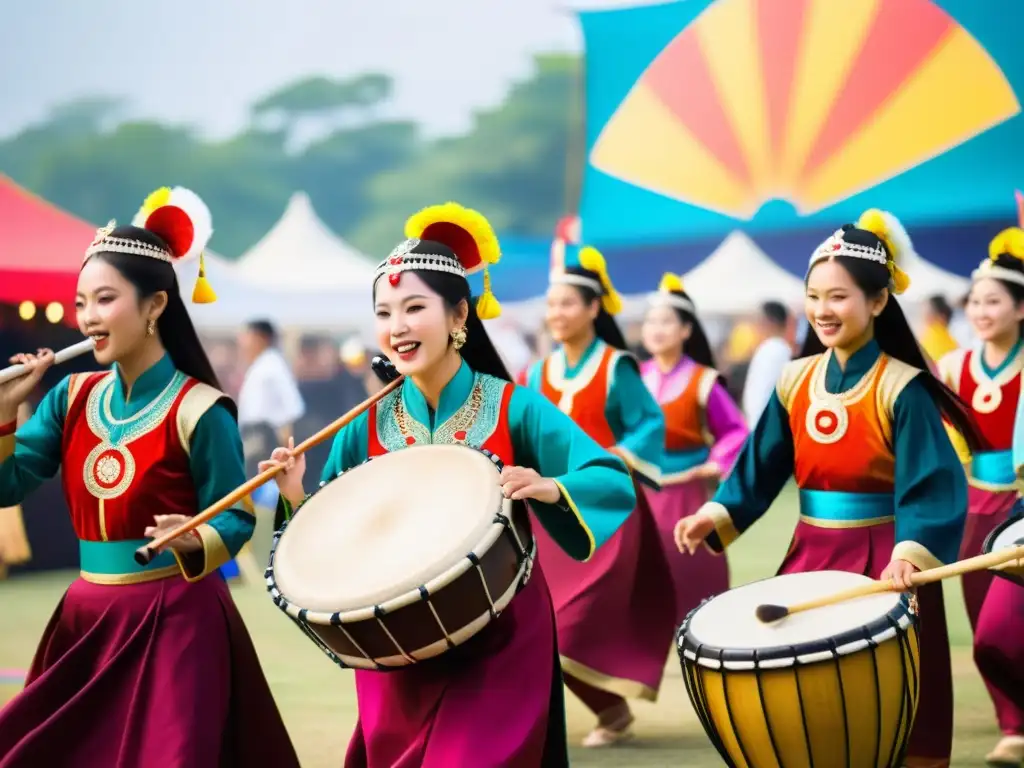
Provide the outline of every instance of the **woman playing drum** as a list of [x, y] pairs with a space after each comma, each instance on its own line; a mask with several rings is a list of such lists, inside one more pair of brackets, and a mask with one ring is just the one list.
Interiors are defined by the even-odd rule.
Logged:
[[[586, 561], [619, 528], [635, 504], [635, 494], [624, 464], [603, 450], [554, 407], [531, 391], [513, 385], [480, 320], [498, 315], [499, 307], [491, 291], [487, 266], [500, 259], [498, 240], [481, 214], [451, 203], [422, 210], [406, 223], [406, 239], [378, 267], [373, 289], [379, 345], [407, 379], [337, 435], [323, 477], [325, 482], [371, 457], [417, 445], [462, 444], [492, 452], [506, 464], [500, 477], [506, 497], [528, 500], [551, 538], [573, 558]], [[350, 768], [534, 767], [567, 765], [564, 707], [551, 600], [540, 566], [535, 566], [531, 578], [502, 614], [474, 638], [436, 658], [391, 672], [355, 671], [360, 717], [344, 764]], [[304, 461], [280, 447], [262, 467], [285, 465], [278, 481], [286, 517], [303, 501]], [[471, 301], [467, 274], [484, 268], [484, 292], [476, 306]], [[410, 503], [415, 503], [415, 488], [409, 488]]]
[[[969, 508], [960, 558], [981, 554], [985, 538], [1008, 517], [1018, 499], [1017, 480], [1013, 459], [1014, 421], [1018, 418], [1024, 362], [1024, 340], [1021, 333], [1024, 314], [1024, 233], [1018, 227], [1003, 231], [990, 244], [990, 255], [973, 273], [966, 314], [982, 344], [974, 349], [956, 351], [942, 358], [939, 367], [944, 381], [967, 403], [992, 450], [974, 454], [967, 467], [969, 475]], [[1011, 581], [992, 589], [993, 574], [983, 571], [963, 576], [964, 596], [971, 625], [975, 632], [975, 654], [996, 710], [997, 719], [1003, 738], [988, 757], [989, 763], [1019, 766], [1024, 760], [1024, 712], [1000, 691], [999, 683], [985, 672], [993, 666], [991, 658], [1011, 658], [1024, 652], [1024, 639], [1019, 630], [1013, 632], [1012, 599], [1006, 597], [1023, 591]], [[983, 612], [986, 617], [984, 628], [978, 622]]]
[[[79, 543], [81, 574], [70, 586], [46, 628], [23, 691], [0, 713], [0, 767], [59, 766], [122, 768], [137, 766], [299, 766], [249, 636], [222, 577], [215, 572], [251, 537], [255, 521], [249, 509], [230, 509], [171, 545], [145, 571], [132, 556], [150, 538], [169, 531], [245, 482], [241, 444], [232, 403], [221, 392], [181, 297], [173, 263], [201, 252], [211, 232], [208, 210], [191, 191], [164, 188], [148, 198], [133, 226], [105, 226], [87, 250], [78, 281], [77, 318], [81, 331], [96, 340], [95, 360], [112, 371], [68, 376], [46, 395], [33, 416], [15, 433], [14, 413], [55, 359], [50, 351], [13, 358], [31, 368], [31, 374], [0, 386], [0, 426], [0, 457], [0, 506], [13, 505], [59, 471]], [[212, 299], [201, 271], [193, 301]]]
[[[597, 725], [582, 743], [589, 747], [604, 747], [630, 737], [633, 718], [625, 697], [655, 700], [674, 628], [674, 598], [670, 588], [671, 576], [663, 554], [655, 521], [638, 485], [636, 511], [604, 550], [586, 564], [573, 561], [540, 536], [537, 549], [550, 584], [557, 615], [559, 651], [567, 685], [597, 717]], [[553, 272], [547, 298], [547, 320], [550, 334], [561, 347], [529, 370], [528, 385], [541, 392], [601, 445], [622, 457], [638, 479], [658, 489], [665, 434], [662, 412], [642, 382], [635, 359], [626, 350], [625, 340], [613, 317], [622, 304], [610, 280], [603, 257], [594, 249], [586, 246], [579, 251], [579, 264]]]
[[644, 383], [659, 402], [665, 418], [666, 439], [660, 491], [644, 489], [662, 537], [662, 544], [672, 572], [675, 597], [675, 621], [677, 625], [703, 600], [729, 589], [729, 574], [726, 558], [703, 551], [688, 559], [678, 557], [673, 530], [679, 519], [694, 514], [708, 499], [708, 488], [728, 473], [749, 432], [741, 414], [714, 367], [713, 355], [691, 297], [684, 292], [681, 278], [667, 273], [651, 298], [642, 329], [643, 345], [653, 358], [640, 365]]
[[[677, 540], [681, 550], [693, 551], [704, 539], [713, 550], [721, 551], [762, 516], [792, 474], [800, 490], [801, 516], [780, 572], [845, 570], [891, 581], [904, 590], [913, 571], [956, 560], [966, 515], [967, 483], [957, 455], [944, 430], [943, 416], [976, 448], [984, 443], [964, 405], [938, 379], [927, 374], [927, 365], [893, 293], [901, 293], [909, 281], [896, 262], [909, 243], [897, 220], [874, 209], [830, 236], [812, 255], [806, 280], [806, 314], [812, 327], [801, 358], [790, 363], [730, 475], [701, 512], [678, 523]], [[921, 701], [908, 750], [907, 766], [946, 766], [951, 752], [953, 705], [949, 646], [940, 586], [919, 589], [921, 648]]]

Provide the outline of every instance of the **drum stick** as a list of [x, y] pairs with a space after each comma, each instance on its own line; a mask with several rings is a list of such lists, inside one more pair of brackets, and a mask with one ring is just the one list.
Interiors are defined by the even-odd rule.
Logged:
[[[264, 471], [190, 519], [178, 528], [137, 549], [133, 558], [141, 565], [148, 565], [161, 549], [175, 539], [194, 530], [234, 505], [273, 478], [281, 471], [281, 467], [273, 467]], [[291, 454], [298, 456], [337, 433], [383, 397], [401, 385], [405, 377], [399, 376], [363, 402], [294, 448]]]
[[[54, 357], [54, 364], [60, 364], [93, 350], [95, 346], [95, 340], [90, 337], [84, 340], [57, 352]], [[18, 378], [28, 373], [28, 367], [24, 364], [15, 364], [0, 370], [0, 385]]]
[[[980, 555], [942, 566], [913, 573], [910, 577], [912, 588], [954, 577], [1003, 565], [1012, 561], [1024, 559], [1024, 544], [1014, 547]], [[837, 604], [846, 601], [876, 594], [900, 590], [893, 588], [891, 581], [874, 581], [874, 582], [839, 592], [832, 595], [789, 606], [765, 604], [756, 607], [756, 616], [762, 623], [773, 623], [793, 614]]]

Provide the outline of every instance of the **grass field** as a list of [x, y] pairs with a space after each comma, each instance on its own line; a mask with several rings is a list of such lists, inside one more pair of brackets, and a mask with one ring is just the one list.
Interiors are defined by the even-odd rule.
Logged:
[[[308, 768], [338, 767], [355, 719], [355, 699], [351, 674], [337, 669], [271, 604], [261, 584], [235, 587], [234, 595], [255, 642], [278, 703], [303, 763]], [[630, 745], [603, 751], [572, 749], [573, 766], [617, 766], [624, 768], [651, 766], [686, 766], [690, 768], [721, 766], [721, 762], [692, 713], [681, 678], [680, 667], [674, 656], [668, 657], [667, 672], [658, 704], [637, 703], [638, 739]], [[957, 705], [953, 766], [967, 768], [984, 765], [984, 756], [998, 738], [992, 708], [970, 659], [970, 637], [958, 584], [946, 583], [946, 596], [954, 653]], [[0, 639], [0, 669], [27, 669], [41, 632], [61, 594], [76, 574], [64, 572], [13, 578], [0, 584], [0, 597], [4, 618]], [[796, 516], [795, 496], [789, 491], [779, 499], [769, 514], [729, 551], [734, 586], [773, 574], [785, 552]], [[571, 695], [567, 695], [570, 741], [577, 744], [593, 724], [588, 714]], [[269, 533], [261, 529], [254, 544], [259, 552], [268, 548]], [[15, 694], [17, 687], [0, 685], [0, 704]]]

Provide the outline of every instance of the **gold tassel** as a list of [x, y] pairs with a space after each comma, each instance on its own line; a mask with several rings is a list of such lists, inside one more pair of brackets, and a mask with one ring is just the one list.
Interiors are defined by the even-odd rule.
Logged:
[[477, 303], [476, 308], [478, 316], [481, 320], [488, 320], [498, 318], [501, 314], [501, 306], [492, 291], [489, 269], [485, 267], [483, 280], [484, 290]]
[[199, 304], [207, 304], [216, 302], [217, 296], [205, 274], [204, 254], [200, 252], [199, 263], [199, 271], [192, 295], [192, 303]]

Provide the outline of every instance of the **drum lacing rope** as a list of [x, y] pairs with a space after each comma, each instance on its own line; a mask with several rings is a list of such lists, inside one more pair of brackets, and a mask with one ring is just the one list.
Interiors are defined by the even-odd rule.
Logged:
[[794, 659], [794, 675], [796, 683], [797, 693], [801, 719], [804, 733], [808, 765], [814, 766], [813, 753], [808, 725], [805, 705], [802, 690], [800, 678], [800, 670], [802, 665], [799, 659], [797, 649], [790, 645], [789, 650]]
[[839, 692], [840, 701], [842, 709], [844, 734], [844, 741], [846, 764], [846, 768], [851, 768], [851, 745], [849, 727], [849, 718], [845, 698], [845, 693], [842, 675], [842, 666], [840, 662], [840, 655], [838, 652], [835, 639], [831, 638], [828, 642], [833, 659]]
[[881, 720], [882, 712], [881, 689], [877, 657], [878, 643], [870, 633], [866, 626], [863, 629], [865, 639], [868, 645], [874, 678], [876, 713], [876, 734], [874, 754], [872, 765], [877, 766], [881, 751], [882, 733], [882, 724]]
[[724, 655], [724, 649], [719, 649], [718, 654], [718, 659], [722, 676], [722, 680], [723, 698], [725, 702], [727, 716], [729, 721], [729, 725], [744, 761], [749, 767], [754, 765], [744, 746], [739, 730], [736, 726], [729, 697], [728, 684], [729, 675], [725, 674]]
[[448, 651], [456, 647], [456, 646], [442, 621], [431, 600], [429, 591], [423, 584], [419, 588], [420, 597], [427, 605], [444, 637]]
[[475, 568], [479, 576], [489, 605], [488, 610], [490, 619], [493, 620], [497, 615], [494, 602], [485, 576], [481, 567], [481, 562], [479, 558], [474, 552], [470, 552], [466, 556]]
[[775, 758], [779, 768], [785, 768], [780, 751], [774, 737], [774, 732], [770, 721], [767, 704], [765, 699], [761, 663], [758, 650], [754, 648], [753, 652], [754, 660], [754, 671], [762, 713], [764, 718], [765, 728], [768, 734]]
[[[911, 691], [919, 691], [918, 671], [910, 646], [909, 635], [903, 631], [896, 620], [889, 616], [887, 620], [897, 634], [901, 655], [901, 663], [904, 675], [904, 688], [900, 703], [900, 723], [905, 735], [903, 739], [899, 739], [899, 730], [897, 733], [890, 751], [890, 766], [902, 765], [908, 749], [916, 713], [917, 700]], [[903, 745], [899, 752], [895, 751], [901, 740]], [[908, 659], [910, 668], [908, 677]], [[918, 626], [918, 635], [920, 630]]]
[[[383, 620], [386, 614], [385, 610], [379, 605], [375, 605], [373, 609], [374, 615], [379, 625], [402, 657], [412, 665], [416, 660], [408, 654], [389, 630]], [[381, 665], [377, 664], [378, 668]]]
[[356, 650], [366, 659], [372, 661], [376, 664], [378, 669], [381, 668], [360, 645], [346, 628], [341, 620], [341, 612], [336, 612], [331, 615], [330, 620], [331, 625], [341, 631]]

